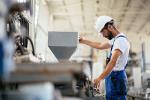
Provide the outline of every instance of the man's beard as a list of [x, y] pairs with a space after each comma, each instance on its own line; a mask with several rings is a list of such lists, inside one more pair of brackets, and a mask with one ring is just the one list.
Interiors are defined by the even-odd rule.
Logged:
[[106, 38], [110, 40], [114, 38], [114, 37], [111, 32], [109, 32], [107, 37]]

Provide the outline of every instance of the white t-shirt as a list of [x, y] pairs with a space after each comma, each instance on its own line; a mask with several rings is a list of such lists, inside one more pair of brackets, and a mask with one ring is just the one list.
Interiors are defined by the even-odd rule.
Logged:
[[[112, 51], [112, 54], [115, 49], [119, 49], [122, 53], [117, 60], [115, 67], [114, 66], [113, 71], [117, 71], [124, 70], [125, 67], [127, 63], [129, 54], [130, 44], [127, 38], [124, 38], [127, 37], [125, 35], [126, 34], [121, 33], [119, 34], [113, 39], [113, 40], [109, 41], [110, 45], [113, 45]], [[115, 39], [114, 46], [113, 44], [114, 39]], [[120, 35], [125, 37], [119, 37], [117, 36], [121, 36]]]

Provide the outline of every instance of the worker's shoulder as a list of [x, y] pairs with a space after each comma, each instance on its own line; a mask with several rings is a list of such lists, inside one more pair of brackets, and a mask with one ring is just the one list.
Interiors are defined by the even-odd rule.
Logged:
[[115, 41], [116, 44], [124, 45], [129, 43], [128, 38], [125, 36], [118, 36]]
[[128, 39], [126, 35], [123, 33], [121, 33], [117, 36], [116, 36], [115, 40], [120, 41], [124, 41], [124, 42], [128, 41]]
[[119, 33], [115, 38], [117, 39], [118, 38], [126, 38], [127, 40], [127, 36], [123, 33]]

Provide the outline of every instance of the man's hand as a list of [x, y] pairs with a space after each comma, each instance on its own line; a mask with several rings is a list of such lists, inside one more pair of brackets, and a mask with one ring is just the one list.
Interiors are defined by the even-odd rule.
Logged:
[[94, 80], [94, 88], [95, 88], [100, 91], [102, 87], [102, 79], [98, 78]]
[[80, 43], [82, 43], [84, 39], [82, 39], [84, 38], [79, 36], [78, 38]]

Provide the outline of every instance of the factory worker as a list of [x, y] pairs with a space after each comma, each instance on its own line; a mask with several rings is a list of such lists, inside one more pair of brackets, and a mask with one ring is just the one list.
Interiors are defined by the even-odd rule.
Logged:
[[104, 70], [99, 76], [98, 78], [94, 80], [94, 86], [97, 88], [101, 87], [101, 83], [105, 78], [106, 94], [106, 100], [126, 100], [127, 90], [127, 78], [125, 70], [128, 59], [129, 52], [130, 46], [129, 42], [125, 34], [120, 32], [115, 26], [114, 19], [108, 16], [99, 16], [95, 24], [95, 27], [99, 34], [101, 34], [110, 41], [106, 42], [98, 43], [100, 42], [95, 42], [85, 39], [82, 37], [79, 38], [79, 42], [90, 46], [94, 48], [101, 49], [106, 49], [110, 48], [110, 53], [108, 57], [107, 56], [106, 66]]

